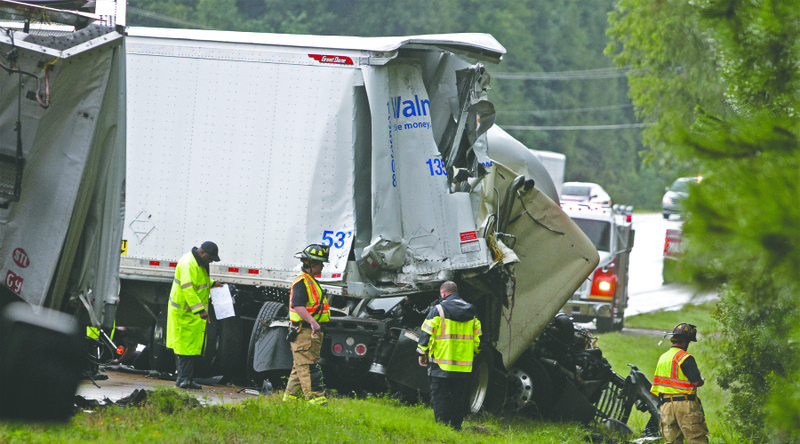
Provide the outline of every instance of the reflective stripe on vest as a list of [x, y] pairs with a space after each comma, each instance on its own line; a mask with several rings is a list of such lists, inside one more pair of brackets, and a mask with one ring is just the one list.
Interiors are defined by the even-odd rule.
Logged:
[[431, 318], [423, 323], [422, 330], [432, 335], [432, 341], [429, 345], [430, 352], [429, 361], [438, 364], [442, 370], [460, 372], [471, 372], [475, 350], [475, 340], [480, 337], [481, 333], [480, 321], [474, 318], [470, 321], [458, 322], [447, 319], [440, 304], [437, 304], [436, 308], [439, 314], [440, 321], [438, 327], [434, 327]]
[[677, 347], [673, 347], [660, 357], [652, 383], [651, 393], [655, 395], [664, 394], [670, 395], [683, 394], [695, 394], [696, 388], [688, 379], [684, 374], [680, 366], [683, 361], [691, 355], [687, 352]]
[[308, 297], [306, 305], [306, 309], [312, 317], [320, 323], [328, 322], [330, 318], [330, 309], [327, 299], [324, 295], [320, 286], [316, 280], [309, 274], [305, 272], [295, 278], [292, 284], [289, 301], [290, 310], [289, 317], [291, 321], [298, 322], [304, 321], [292, 306], [293, 296], [294, 285], [303, 280]]
[[176, 284], [183, 290], [194, 286], [195, 290], [199, 290], [207, 288], [209, 285], [208, 283], [197, 285], [192, 282], [188, 282], [182, 285], [178, 279], [174, 278], [173, 281]]
[[169, 299], [169, 304], [178, 309], [182, 309], [191, 313], [200, 308], [202, 308], [205, 306], [201, 303], [190, 307], [188, 306], [182, 306], [171, 299]]

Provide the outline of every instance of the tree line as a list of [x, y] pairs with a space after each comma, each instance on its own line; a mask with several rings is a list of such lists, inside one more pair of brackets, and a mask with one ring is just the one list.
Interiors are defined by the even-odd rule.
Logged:
[[607, 50], [619, 66], [629, 68], [630, 95], [643, 120], [651, 125], [642, 132], [645, 143], [678, 162], [697, 164], [705, 178], [692, 192], [687, 204], [690, 214], [684, 226], [688, 246], [684, 268], [692, 282], [702, 288], [720, 289], [722, 299], [714, 316], [723, 328], [723, 358], [720, 385], [732, 394], [727, 418], [734, 428], [752, 442], [800, 442], [800, 391], [797, 384], [800, 373], [798, 306], [800, 266], [800, 210], [795, 203], [800, 195], [800, 98], [798, 94], [800, 57], [800, 11], [793, 0], [774, 0], [769, 2], [653, 0], [620, 0], [610, 16], [609, 35], [614, 38]]
[[508, 51], [501, 64], [486, 66], [492, 77], [490, 97], [497, 111], [497, 123], [531, 149], [560, 152], [567, 156], [566, 180], [596, 182], [602, 185], [616, 202], [632, 205], [641, 209], [657, 210], [665, 187], [678, 175], [697, 174], [693, 166], [666, 161], [645, 148], [641, 141], [641, 126], [629, 96], [627, 78], [604, 53], [608, 14], [613, 10], [614, 0], [581, 1], [515, 0], [500, 2], [457, 0], [376, 2], [364, 0], [299, 0], [291, 2], [267, 0], [130, 0], [128, 23], [135, 26], [190, 27], [276, 33], [376, 36], [476, 32], [492, 34]]

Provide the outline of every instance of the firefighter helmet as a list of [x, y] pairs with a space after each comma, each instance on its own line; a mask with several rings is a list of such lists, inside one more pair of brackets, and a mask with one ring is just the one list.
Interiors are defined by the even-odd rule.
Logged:
[[690, 342], [696, 342], [697, 340], [696, 336], [697, 332], [697, 329], [695, 325], [684, 323], [680, 323], [672, 330], [671, 336], [676, 337], [681, 337], [685, 338]]
[[296, 258], [311, 260], [321, 262], [328, 262], [329, 252], [329, 247], [319, 244], [311, 244], [306, 247], [302, 252], [298, 252], [295, 256]]

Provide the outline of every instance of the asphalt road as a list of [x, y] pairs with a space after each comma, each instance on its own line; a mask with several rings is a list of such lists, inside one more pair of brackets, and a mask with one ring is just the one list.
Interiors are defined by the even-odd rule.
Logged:
[[664, 220], [660, 213], [636, 213], [633, 218], [633, 225], [636, 232], [629, 270], [629, 284], [628, 289], [629, 299], [625, 317], [665, 309], [671, 310], [678, 309], [688, 303], [697, 303], [715, 299], [716, 295], [711, 293], [697, 294], [687, 286], [675, 283], [663, 284], [662, 279], [663, 256], [664, 240], [667, 228], [679, 228], [682, 222], [676, 219]]

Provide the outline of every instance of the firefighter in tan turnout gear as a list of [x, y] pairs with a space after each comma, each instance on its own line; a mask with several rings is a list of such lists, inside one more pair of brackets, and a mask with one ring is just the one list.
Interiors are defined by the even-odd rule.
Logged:
[[208, 308], [210, 289], [223, 285], [212, 281], [209, 275], [209, 264], [220, 260], [215, 242], [205, 241], [199, 248], [195, 247], [180, 259], [177, 264], [169, 299], [167, 323], [166, 345], [174, 351], [177, 361], [177, 374], [176, 387], [187, 389], [202, 389], [201, 385], [194, 380], [194, 368], [204, 349], [206, 323], [208, 323]]
[[704, 384], [694, 357], [687, 352], [689, 342], [696, 342], [697, 328], [692, 324], [680, 323], [673, 330], [671, 334], [672, 347], [660, 357], [653, 380], [651, 392], [658, 397], [661, 403], [660, 407], [662, 432], [667, 443], [708, 443], [708, 431], [705, 421], [704, 411], [697, 394], [697, 388]]
[[323, 335], [320, 325], [330, 320], [330, 307], [321, 287], [314, 276], [319, 275], [328, 259], [328, 247], [317, 244], [311, 244], [295, 256], [301, 259], [302, 273], [293, 280], [289, 299], [291, 324], [287, 338], [291, 343], [293, 358], [293, 367], [287, 383], [283, 401], [299, 399], [300, 390], [310, 405], [327, 405], [319, 362]]
[[431, 309], [422, 326], [418, 341], [419, 364], [428, 367], [433, 408], [436, 421], [448, 425], [456, 430], [461, 430], [462, 423], [467, 411], [467, 397], [469, 381], [474, 357], [479, 351], [481, 334], [481, 322], [476, 318], [476, 308], [459, 297], [457, 285], [450, 280], [441, 285], [439, 303]]

